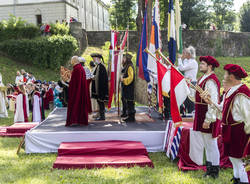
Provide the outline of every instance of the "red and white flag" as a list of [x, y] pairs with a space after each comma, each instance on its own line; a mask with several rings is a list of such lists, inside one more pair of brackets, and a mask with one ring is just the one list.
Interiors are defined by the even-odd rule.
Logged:
[[170, 87], [170, 92], [171, 110], [171, 115], [174, 122], [180, 122], [182, 121], [179, 110], [180, 105], [182, 104], [190, 93], [190, 91], [183, 75], [182, 75], [173, 67], [171, 67], [171, 71], [170, 80], [171, 78]]
[[159, 106], [162, 110], [163, 106], [163, 96], [168, 96], [168, 92], [170, 91], [170, 71], [167, 66], [163, 64], [158, 61], [157, 62], [157, 66], [158, 82], [158, 86], [159, 102]]

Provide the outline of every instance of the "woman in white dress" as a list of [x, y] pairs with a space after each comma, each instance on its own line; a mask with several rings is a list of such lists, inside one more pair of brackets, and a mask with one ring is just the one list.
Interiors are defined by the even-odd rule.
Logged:
[[2, 76], [0, 72], [0, 118], [4, 118], [8, 117], [8, 114], [6, 106], [6, 92], [5, 87], [2, 81]]

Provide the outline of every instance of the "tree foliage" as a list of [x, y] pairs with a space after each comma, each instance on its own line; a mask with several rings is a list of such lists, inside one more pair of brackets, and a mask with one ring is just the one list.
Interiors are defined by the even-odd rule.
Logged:
[[129, 26], [129, 29], [132, 30], [136, 29], [136, 25], [135, 21], [136, 15], [136, 0], [113, 0], [111, 1], [110, 16], [110, 20], [111, 26], [113, 29], [124, 30]]
[[250, 32], [250, 0], [245, 3], [243, 5], [240, 10], [240, 30], [244, 32]]
[[217, 29], [222, 30], [232, 31], [234, 28], [234, 23], [236, 19], [236, 15], [233, 10], [234, 0], [211, 0], [212, 2], [211, 9], [212, 7], [213, 14], [212, 19], [214, 24], [216, 25]]

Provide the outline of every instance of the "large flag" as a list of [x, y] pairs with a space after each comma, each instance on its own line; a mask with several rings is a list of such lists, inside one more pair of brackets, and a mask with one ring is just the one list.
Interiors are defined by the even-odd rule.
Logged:
[[173, 4], [173, 0], [169, 0], [169, 4], [168, 21], [168, 43], [169, 57], [170, 61], [174, 64], [176, 59], [176, 42], [175, 27], [175, 23], [174, 16], [175, 18]]
[[161, 63], [157, 61], [158, 80], [158, 87], [159, 103], [159, 108], [162, 109], [163, 107], [163, 99], [162, 101], [163, 96], [168, 96], [168, 92], [170, 91], [170, 71], [166, 65], [164, 65]]
[[171, 80], [170, 85], [170, 92], [171, 110], [171, 115], [174, 122], [180, 122], [182, 121], [179, 110], [180, 105], [182, 104], [190, 93], [189, 89], [185, 80], [184, 76], [179, 73], [174, 67], [171, 67], [171, 71], [170, 80]]
[[115, 75], [117, 70], [116, 71], [117, 65], [117, 58], [115, 49], [117, 45], [117, 39], [118, 33], [114, 31], [112, 31], [111, 34], [111, 45], [110, 47], [112, 55], [111, 64], [110, 82], [109, 97], [108, 107], [110, 110], [112, 102], [114, 93], [115, 91], [115, 79], [116, 79]]
[[176, 38], [178, 53], [182, 54], [183, 49], [182, 38], [182, 33], [181, 18], [180, 9], [179, 0], [175, 0], [176, 8]]
[[140, 42], [137, 55], [137, 66], [139, 69], [139, 77], [142, 79], [147, 81], [148, 83], [150, 80], [149, 73], [147, 68], [148, 56], [148, 55], [144, 50], [147, 46], [147, 9], [146, 7], [144, 15], [143, 26], [141, 35]]
[[[151, 37], [150, 41], [149, 50], [152, 52], [150, 53], [155, 53], [155, 52], [159, 47], [161, 50], [162, 46], [160, 34], [160, 17], [159, 4], [159, 0], [155, 0], [155, 3], [153, 11], [153, 19], [151, 29]], [[157, 74], [157, 68], [156, 59], [149, 55], [148, 58], [148, 62], [147, 69], [152, 72], [156, 74]]]

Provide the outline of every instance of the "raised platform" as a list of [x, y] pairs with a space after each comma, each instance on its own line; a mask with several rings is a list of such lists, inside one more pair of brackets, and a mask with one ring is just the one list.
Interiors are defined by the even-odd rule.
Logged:
[[26, 153], [42, 153], [57, 152], [60, 144], [63, 142], [82, 142], [97, 141], [114, 140], [137, 141], [142, 142], [148, 151], [151, 152], [163, 151], [164, 138], [165, 134], [166, 125], [165, 121], [159, 120], [156, 113], [152, 112], [152, 118], [148, 116], [148, 107], [138, 107], [136, 109], [137, 113], [136, 118], [137, 122], [133, 123], [122, 123], [118, 117], [115, 118], [116, 111], [113, 109], [106, 114], [107, 120], [102, 122], [96, 122], [90, 119], [89, 126], [83, 126], [65, 127], [67, 110], [66, 108], [57, 108], [49, 115], [47, 119], [37, 126], [26, 133], [25, 140], [25, 147]]

